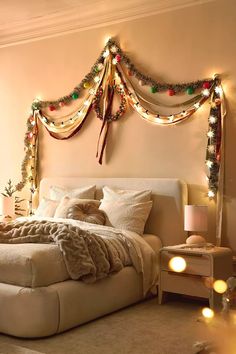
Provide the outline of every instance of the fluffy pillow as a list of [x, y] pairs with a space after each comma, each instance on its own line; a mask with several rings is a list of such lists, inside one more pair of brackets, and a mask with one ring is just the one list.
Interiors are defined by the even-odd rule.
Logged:
[[103, 199], [108, 201], [113, 201], [122, 200], [123, 202], [132, 203], [137, 203], [146, 202], [151, 200], [151, 191], [149, 190], [139, 191], [131, 190], [127, 190], [117, 189], [106, 186], [104, 187], [103, 188]]
[[59, 201], [52, 200], [47, 198], [42, 198], [36, 211], [35, 210], [35, 214], [36, 216], [49, 217], [54, 217], [55, 212], [59, 204]]
[[143, 234], [145, 225], [146, 222], [152, 207], [152, 201], [143, 202], [139, 203], [128, 203], [122, 200], [111, 201], [103, 199], [99, 208], [101, 210], [105, 212], [106, 216], [106, 225], [135, 232], [141, 235]]
[[93, 223], [101, 224], [101, 225], [105, 224], [105, 216], [103, 212], [99, 210], [100, 201], [96, 200], [84, 199], [70, 198], [67, 196], [63, 197], [58, 206], [55, 213], [55, 217], [62, 218], [70, 218], [88, 222]]
[[94, 199], [96, 186], [94, 185], [89, 185], [91, 186], [86, 186], [74, 189], [68, 189], [63, 187], [53, 186], [50, 187], [49, 194], [50, 199], [56, 200], [60, 201], [64, 196], [68, 196], [72, 198], [89, 199]]

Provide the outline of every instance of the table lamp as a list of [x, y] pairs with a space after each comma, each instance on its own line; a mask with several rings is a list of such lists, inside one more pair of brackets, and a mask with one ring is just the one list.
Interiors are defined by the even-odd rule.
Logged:
[[190, 236], [186, 239], [186, 243], [189, 244], [195, 244], [202, 245], [206, 244], [206, 242], [205, 238], [200, 235], [196, 234], [195, 233], [196, 232], [200, 232], [207, 231], [208, 219], [208, 206], [204, 205], [185, 205], [184, 216], [184, 230], [186, 231], [190, 231], [194, 232], [194, 234]]

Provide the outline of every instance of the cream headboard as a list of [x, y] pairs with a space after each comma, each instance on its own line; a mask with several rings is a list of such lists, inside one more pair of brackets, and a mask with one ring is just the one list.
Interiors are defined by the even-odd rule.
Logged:
[[151, 190], [152, 192], [153, 206], [145, 228], [145, 233], [151, 233], [157, 235], [161, 238], [163, 245], [172, 245], [185, 242], [186, 234], [184, 231], [183, 220], [183, 208], [186, 203], [187, 205], [187, 187], [186, 183], [178, 179], [156, 178], [105, 178], [58, 177], [54, 178], [43, 178], [40, 184], [40, 199], [44, 196], [47, 197], [50, 186], [54, 185], [74, 188], [82, 186], [95, 184], [97, 186], [96, 199], [102, 199], [102, 187], [105, 185], [123, 189], [144, 190]]

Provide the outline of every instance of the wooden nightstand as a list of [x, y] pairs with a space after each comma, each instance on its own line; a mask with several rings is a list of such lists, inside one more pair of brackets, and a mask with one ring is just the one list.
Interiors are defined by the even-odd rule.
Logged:
[[[210, 307], [213, 308], [220, 305], [222, 296], [214, 291], [211, 287], [208, 286], [212, 279], [218, 280], [219, 279], [224, 280], [233, 275], [232, 251], [228, 248], [218, 247], [213, 247], [209, 249], [203, 248], [197, 248], [193, 249], [187, 248], [181, 248], [185, 245], [173, 246], [165, 247], [160, 250], [160, 266], [159, 289], [159, 304], [161, 304], [163, 300], [163, 293], [166, 292], [177, 293], [204, 298], [208, 298]], [[186, 262], [186, 269], [180, 273], [175, 272], [169, 268], [169, 262], [172, 258], [178, 256], [183, 258]]]

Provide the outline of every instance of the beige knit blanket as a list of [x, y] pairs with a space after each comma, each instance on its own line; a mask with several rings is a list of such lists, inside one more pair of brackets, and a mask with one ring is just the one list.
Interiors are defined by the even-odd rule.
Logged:
[[16, 244], [27, 243], [56, 243], [59, 247], [63, 255], [67, 270], [71, 278], [75, 280], [79, 279], [90, 283], [108, 276], [111, 273], [120, 271], [124, 266], [134, 265], [137, 271], [141, 271], [137, 267], [137, 262], [132, 260], [139, 256], [135, 256], [136, 249], [121, 233], [107, 237], [102, 237], [98, 234], [83, 230], [80, 227], [61, 222], [43, 221], [32, 220], [30, 221], [15, 221], [8, 223], [0, 223], [0, 243], [12, 243]]

